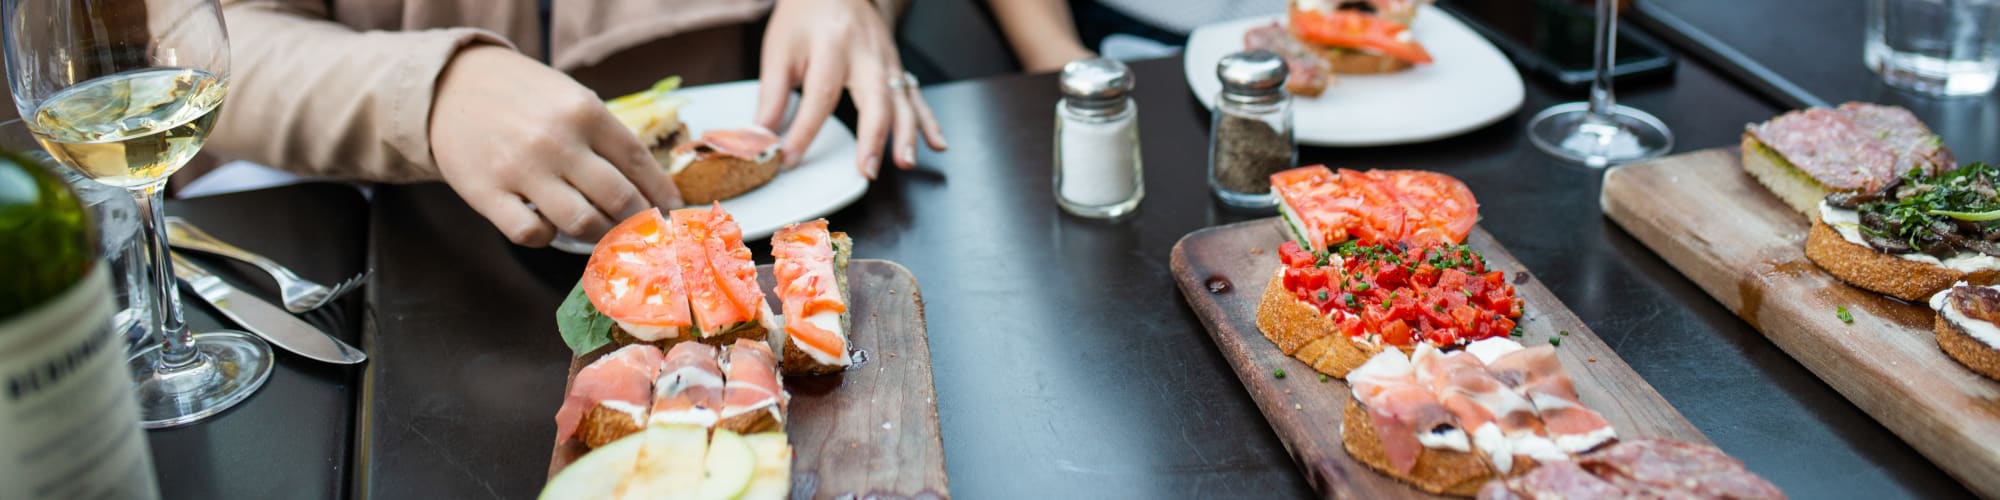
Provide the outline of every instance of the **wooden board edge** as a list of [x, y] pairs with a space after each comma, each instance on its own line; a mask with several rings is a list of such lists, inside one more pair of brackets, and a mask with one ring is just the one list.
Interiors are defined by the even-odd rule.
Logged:
[[[1250, 225], [1274, 225], [1274, 219], [1258, 219], [1200, 229], [1189, 233], [1176, 242], [1170, 254], [1170, 269], [1183, 297], [1183, 304], [1195, 312], [1213, 343], [1229, 358], [1229, 350], [1235, 350], [1237, 358], [1248, 358], [1243, 334], [1216, 319], [1226, 316], [1220, 311], [1204, 311], [1196, 304], [1213, 304], [1213, 302], [1197, 300], [1198, 294], [1209, 293], [1205, 277], [1196, 277], [1192, 271], [1184, 244], [1195, 236]], [[1347, 482], [1335, 480], [1345, 474], [1338, 467], [1313, 461], [1308, 457], [1309, 451], [1300, 449], [1300, 446], [1313, 446], [1312, 442], [1298, 443], [1286, 438], [1284, 430], [1271, 425], [1275, 412], [1286, 411], [1273, 395], [1262, 393], [1263, 387], [1248, 381], [1261, 374], [1244, 372], [1248, 363], [1232, 361], [1227, 363], [1255, 404], [1297, 468], [1305, 475], [1309, 485], [1326, 498], [1357, 498], [1359, 494], [1347, 487]], [[1256, 290], [1246, 290], [1231, 283], [1232, 293], [1261, 293]], [[1345, 449], [1333, 451], [1345, 454]]]
[[[922, 445], [935, 449], [937, 458], [935, 475], [940, 481], [935, 492], [925, 489], [907, 496], [914, 498], [950, 498], [948, 457], [944, 452], [942, 442], [941, 416], [937, 408], [935, 370], [930, 353], [926, 304], [922, 295], [921, 284], [911, 270], [897, 262], [883, 259], [852, 259], [849, 270], [861, 265], [880, 266], [887, 268], [892, 276], [899, 275], [912, 286], [908, 294], [913, 305], [918, 333], [911, 342], [912, 347], [921, 347], [923, 353], [924, 377], [928, 383], [922, 390], [930, 403], [928, 423], [929, 435], [936, 437]], [[577, 457], [589, 452], [577, 437], [564, 441], [556, 441], [552, 445], [550, 461], [545, 481], [550, 480]], [[621, 346], [611, 345], [571, 359], [564, 386], [566, 391], [581, 368]], [[837, 496], [824, 491], [816, 491], [819, 481], [810, 475], [806, 479], [813, 484], [809, 489], [799, 490], [798, 471], [794, 471], [794, 498], [806, 492], [813, 497], [832, 497]], [[867, 492], [867, 498], [896, 498], [904, 495], [882, 492]], [[760, 265], [760, 277], [763, 273], [770, 265]], [[854, 493], [850, 492], [840, 497], [852, 497]]]
[[[1279, 383], [1270, 383], [1259, 364], [1266, 354], [1253, 353], [1253, 344], [1264, 340], [1261, 332], [1239, 330], [1222, 303], [1211, 298], [1208, 281], [1216, 277], [1199, 275], [1223, 267], [1196, 261], [1205, 258], [1187, 250], [1187, 243], [1211, 232], [1256, 230], [1245, 226], [1263, 225], [1280, 232], [1274, 219], [1262, 219], [1193, 231], [1178, 241], [1170, 255], [1170, 267], [1184, 300], [1200, 319], [1209, 334], [1293, 460], [1315, 490], [1328, 497], [1362, 497], [1386, 493], [1376, 487], [1397, 484], [1393, 481], [1355, 481], [1348, 477], [1357, 471], [1367, 472], [1366, 467], [1325, 458], [1347, 453], [1338, 440], [1292, 435], [1304, 431], [1276, 416], [1295, 410], [1285, 406]], [[1544, 343], [1558, 334], [1559, 326], [1573, 331], [1558, 351], [1573, 377], [1608, 377], [1592, 385], [1604, 391], [1604, 396], [1585, 395], [1593, 408], [1625, 416], [1632, 428], [1621, 427], [1621, 435], [1643, 435], [1670, 438], [1707, 445], [1710, 441], [1583, 322], [1529, 272], [1528, 279], [1536, 283], [1515, 283], [1522, 297], [1538, 296], [1542, 303], [1522, 320], [1538, 319], [1545, 325], [1530, 327]], [[1510, 274], [1525, 271], [1525, 266], [1485, 230], [1477, 228], [1467, 240], [1489, 259], [1512, 263], [1513, 267], [1493, 266]], [[1230, 293], [1261, 293], [1261, 288], [1230, 282]], [[1428, 496], [1410, 487], [1407, 493], [1418, 498]], [[1514, 339], [1528, 344], [1530, 336]], [[1346, 385], [1336, 380], [1343, 393]]]
[[[1844, 347], [1837, 342], [1818, 342], [1812, 337], [1823, 334], [1805, 326], [1832, 315], [1827, 311], [1804, 310], [1795, 301], [1751, 302], [1745, 297], [1765, 295], [1776, 280], [1788, 280], [1783, 274], [1739, 279], [1733, 290], [1726, 284], [1707, 281], [1688, 269], [1705, 265], [1702, 255], [1714, 260], [1723, 258], [1706, 253], [1703, 239], [1676, 237], [1667, 217], [1647, 213], [1630, 197], [1615, 196], [1613, 192], [1637, 195], [1653, 188], [1641, 178], [1647, 169], [1665, 169], [1659, 162], [1702, 156], [1717, 156], [1724, 162], [1735, 163], [1739, 148], [1730, 145], [1647, 162], [1624, 165], [1607, 172], [1601, 197], [1604, 214], [1694, 284], [1838, 393], [1963, 484], [1987, 497], [2000, 498], [2000, 449], [1983, 448], [1974, 444], [1985, 429], [1967, 428], [1974, 423], [1907, 409], [1908, 393], [1926, 399], [1937, 397], [1916, 386], [1866, 388], [1845, 381], [1856, 369], [1871, 372], [1879, 379], [1900, 380], [1890, 369], [1878, 363], [1853, 363], [1858, 354], [1834, 355], [1843, 359], [1832, 359], [1812, 354], [1813, 349], [1838, 350]], [[1866, 303], [1855, 303], [1853, 311], [1857, 325], [1876, 323], [1887, 329], [1920, 329], [1917, 335], [1930, 336], [1929, 328], [1916, 328], [1890, 320]], [[1834, 285], [1872, 296], [1871, 292], [1853, 288], [1827, 275]], [[2000, 416], [2000, 400], [1987, 400], [1988, 410]], [[1936, 352], [1933, 364], [1958, 364]], [[1807, 224], [1803, 216], [1783, 209], [1784, 216]], [[1772, 196], [1770, 205], [1783, 208]], [[1809, 272], [1824, 274], [1815, 265]]]

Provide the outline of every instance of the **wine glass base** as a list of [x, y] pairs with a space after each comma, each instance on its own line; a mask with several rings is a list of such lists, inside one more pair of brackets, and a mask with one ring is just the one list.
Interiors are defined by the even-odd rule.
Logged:
[[220, 330], [193, 334], [194, 345], [199, 357], [189, 365], [167, 371], [155, 363], [162, 345], [154, 344], [131, 355], [127, 362], [135, 383], [143, 427], [150, 429], [170, 428], [199, 421], [219, 413], [241, 402], [257, 391], [267, 380], [273, 365], [273, 354], [268, 344], [249, 334], [237, 331]]
[[1536, 147], [1554, 156], [1596, 168], [1629, 161], [1660, 156], [1672, 149], [1673, 137], [1669, 129], [1658, 119], [1642, 111], [1615, 104], [1608, 114], [1602, 117], [1590, 115], [1588, 102], [1573, 102], [1553, 106], [1536, 115], [1529, 123], [1529, 136]]

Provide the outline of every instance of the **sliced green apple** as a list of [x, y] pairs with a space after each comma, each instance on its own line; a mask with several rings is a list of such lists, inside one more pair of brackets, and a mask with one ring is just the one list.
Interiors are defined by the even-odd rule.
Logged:
[[707, 454], [703, 480], [695, 498], [702, 500], [734, 500], [743, 493], [749, 484], [757, 464], [755, 455], [742, 436], [732, 431], [717, 429], [712, 435]]
[[643, 443], [642, 434], [634, 434], [593, 450], [569, 465], [556, 475], [545, 487], [538, 498], [542, 500], [596, 500], [613, 498], [614, 489], [633, 469]]
[[743, 438], [755, 457], [755, 469], [747, 487], [738, 499], [745, 500], [780, 500], [790, 497], [792, 452], [785, 434], [776, 432], [750, 434]]
[[616, 486], [615, 495], [622, 499], [670, 499], [691, 498], [701, 485], [709, 432], [704, 428], [688, 425], [654, 425], [639, 434], [644, 440], [633, 466]]

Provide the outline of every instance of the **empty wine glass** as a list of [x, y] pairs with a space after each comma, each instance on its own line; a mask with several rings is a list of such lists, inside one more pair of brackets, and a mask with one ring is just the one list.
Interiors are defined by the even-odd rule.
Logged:
[[1539, 148], [1553, 155], [1597, 168], [1628, 161], [1662, 155], [1672, 148], [1673, 137], [1666, 125], [1648, 113], [1615, 103], [1612, 89], [1611, 68], [1615, 55], [1618, 0], [1596, 0], [1594, 75], [1589, 101], [1559, 104], [1544, 110], [1532, 118], [1528, 126], [1530, 139]]
[[137, 387], [142, 419], [147, 428], [169, 427], [201, 420], [241, 402], [263, 385], [272, 368], [272, 352], [266, 343], [246, 333], [234, 331], [190, 332], [186, 327], [163, 230], [163, 189], [168, 178], [199, 151], [213, 126], [225, 94], [229, 72], [228, 40], [216, 0], [0, 0], [0, 17], [4, 17], [6, 66], [15, 104], [30, 132], [59, 162], [99, 182], [129, 190], [139, 206], [152, 286], [160, 343], [135, 352], [128, 363]]

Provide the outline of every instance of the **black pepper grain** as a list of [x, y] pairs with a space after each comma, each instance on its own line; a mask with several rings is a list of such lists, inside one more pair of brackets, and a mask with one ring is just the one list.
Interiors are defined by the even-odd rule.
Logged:
[[1293, 167], [1294, 147], [1289, 139], [1265, 121], [1220, 112], [1214, 133], [1211, 156], [1211, 171], [1215, 181], [1222, 188], [1239, 193], [1260, 194], [1270, 192], [1269, 175]]

